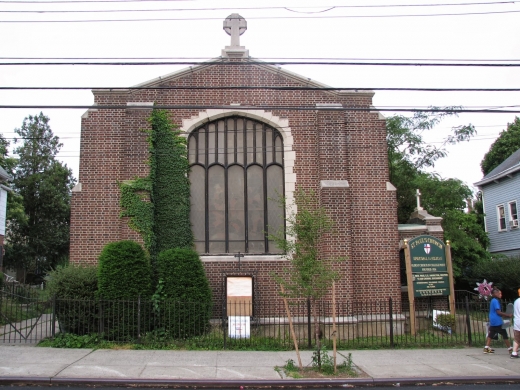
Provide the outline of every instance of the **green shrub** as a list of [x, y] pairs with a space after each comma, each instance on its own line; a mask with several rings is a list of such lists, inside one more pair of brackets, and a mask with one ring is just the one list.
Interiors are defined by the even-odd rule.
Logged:
[[212, 310], [211, 290], [201, 261], [197, 252], [191, 249], [183, 249], [177, 248], [167, 250], [160, 253], [157, 260], [158, 276], [162, 283], [162, 293], [165, 299], [161, 306], [162, 310], [159, 311], [159, 323], [170, 328], [165, 330], [174, 338], [183, 338], [200, 335], [208, 329]]
[[[137, 302], [139, 297], [144, 300], [148, 300], [151, 295], [151, 268], [149, 260], [144, 250], [138, 243], [128, 240], [106, 244], [99, 257], [98, 276], [98, 296], [102, 301], [103, 329], [101, 329], [109, 338], [121, 341], [135, 338], [138, 334], [138, 306]], [[141, 323], [147, 316], [147, 310], [141, 310]]]
[[5, 277], [3, 273], [0, 270], [0, 290], [2, 289], [4, 285], [4, 281]]
[[517, 290], [520, 286], [520, 256], [512, 257], [502, 256], [498, 255], [494, 259], [480, 262], [472, 268], [471, 272], [472, 280], [472, 285], [476, 287], [476, 282], [480, 282], [484, 279], [493, 282], [493, 285], [501, 289], [503, 293], [503, 300], [515, 300], [518, 296]]
[[50, 271], [46, 277], [46, 290], [50, 297], [56, 297], [56, 314], [59, 322], [60, 330], [65, 333], [73, 333], [79, 335], [87, 334], [97, 330], [98, 323], [97, 318], [96, 300], [97, 284], [97, 267], [93, 266], [87, 266], [69, 265], [67, 266], [59, 266], [54, 270]]

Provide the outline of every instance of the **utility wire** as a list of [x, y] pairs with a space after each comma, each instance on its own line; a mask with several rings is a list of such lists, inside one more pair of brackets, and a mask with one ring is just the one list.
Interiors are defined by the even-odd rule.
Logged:
[[[290, 61], [298, 60], [321, 61], [398, 61], [418, 61], [441, 62], [445, 62], [449, 61], [454, 62], [520, 62], [520, 58], [516, 59], [443, 59], [413, 58], [338, 58], [316, 57], [266, 57], [262, 58], [253, 58], [257, 61], [292, 60]], [[204, 57], [0, 57], [0, 60], [74, 60], [142, 60], [193, 60], [200, 59], [208, 61], [212, 61], [212, 58]]]
[[[130, 110], [141, 109], [150, 110], [154, 109], [187, 110], [227, 109], [254, 110], [306, 111], [336, 111], [383, 112], [420, 112], [443, 113], [520, 113], [520, 109], [511, 110], [484, 108], [465, 109], [449, 109], [425, 107], [426, 108], [416, 108], [410, 107], [406, 108], [400, 107], [344, 107], [286, 106], [238, 106], [216, 105], [212, 106], [198, 105], [158, 105], [152, 106], [144, 105], [134, 105], [130, 106], [122, 105], [0, 105], [0, 109], [91, 109]], [[509, 106], [513, 108], [519, 106]]]
[[179, 65], [206, 66], [222, 65], [223, 66], [277, 65], [321, 65], [352, 66], [407, 66], [420, 67], [424, 66], [429, 67], [520, 67], [520, 63], [471, 63], [413, 62], [368, 62], [346, 61], [258, 61], [254, 60], [250, 61], [234, 61], [214, 60], [205, 62], [197, 61], [174, 61], [152, 62], [148, 61], [130, 62], [0, 62], [0, 66], [62, 66], [66, 65], [71, 66], [122, 66]]
[[[178, 12], [187, 11], [191, 12], [206, 11], [223, 11], [230, 10], [234, 11], [249, 10], [284, 10], [299, 13], [322, 13], [337, 9], [377, 8], [394, 8], [417, 7], [457, 6], [497, 5], [498, 4], [505, 5], [514, 4], [516, 1], [494, 1], [490, 2], [451, 3], [423, 4], [398, 4], [376, 5], [340, 5], [301, 7], [273, 6], [257, 7], [222, 7], [200, 8], [146, 9], [131, 9], [109, 10], [51, 10], [47, 11], [43, 10], [8, 10], [4, 11], [0, 10], [0, 13], [90, 13], [127, 12]], [[296, 11], [299, 9], [317, 9], [320, 11]], [[34, 2], [39, 4], [44, 3], [65, 3], [63, 2], [43, 2]], [[16, 3], [14, 2], [0, 1], [0, 3]], [[80, 3], [82, 1], [72, 2], [72, 4]], [[25, 3], [33, 3], [31, 2], [22, 2]]]
[[519, 92], [520, 88], [418, 88], [396, 87], [303, 87], [267, 86], [218, 86], [214, 87], [182, 86], [162, 86], [140, 87], [108, 87], [103, 87], [0, 87], [0, 90], [80, 90], [99, 90], [122, 91], [149, 90], [262, 90], [285, 91], [343, 91], [413, 91], [436, 92]]
[[[509, 11], [498, 11], [478, 12], [456, 13], [421, 14], [399, 14], [377, 15], [347, 15], [325, 16], [266, 16], [248, 17], [247, 20], [271, 20], [294, 19], [330, 19], [373, 18], [393, 18], [416, 17], [428, 17], [451, 16], [461, 16], [484, 15], [519, 13], [520, 10], [513, 10]], [[1, 23], [81, 23], [120, 22], [150, 22], [173, 21], [195, 21], [222, 20], [221, 17], [201, 17], [197, 18], [153, 18], [131, 19], [94, 19], [72, 20], [0, 20]]]

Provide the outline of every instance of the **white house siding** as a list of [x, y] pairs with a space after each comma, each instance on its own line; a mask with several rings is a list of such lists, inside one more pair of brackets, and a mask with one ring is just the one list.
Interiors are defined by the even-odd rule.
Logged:
[[[500, 252], [507, 252], [507, 255], [511, 255], [520, 254], [520, 228], [511, 228], [509, 224], [510, 217], [508, 203], [512, 201], [517, 201], [517, 211], [520, 211], [520, 174], [516, 173], [511, 177], [501, 178], [498, 183], [493, 182], [482, 186], [482, 193], [483, 193], [486, 218], [486, 227], [491, 242], [489, 250], [493, 253]], [[499, 231], [498, 224], [497, 205], [504, 205], [505, 209], [506, 227], [506, 231]]]
[[7, 191], [3, 189], [0, 189], [0, 235], [4, 236], [5, 234], [6, 217], [7, 201]]

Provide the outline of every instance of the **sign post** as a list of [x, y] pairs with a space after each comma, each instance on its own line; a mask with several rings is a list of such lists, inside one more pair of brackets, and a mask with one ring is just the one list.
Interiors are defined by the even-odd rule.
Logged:
[[406, 265], [406, 272], [408, 284], [408, 294], [410, 309], [410, 332], [412, 336], [415, 336], [415, 318], [414, 299], [414, 295], [412, 285], [413, 276], [412, 275], [412, 267], [411, 262], [410, 251], [407, 240], [404, 240], [405, 261]]

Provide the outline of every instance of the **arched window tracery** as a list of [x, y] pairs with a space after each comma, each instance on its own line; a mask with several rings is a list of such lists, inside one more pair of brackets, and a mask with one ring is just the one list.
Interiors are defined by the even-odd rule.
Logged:
[[279, 131], [263, 122], [239, 116], [229, 116], [203, 124], [191, 132], [188, 139], [188, 158], [190, 165], [191, 197], [191, 218], [197, 251], [202, 254], [222, 254], [239, 252], [254, 254], [276, 254], [281, 252], [267, 236], [284, 226], [284, 210], [279, 206], [277, 199], [284, 194], [284, 157], [283, 138]]

